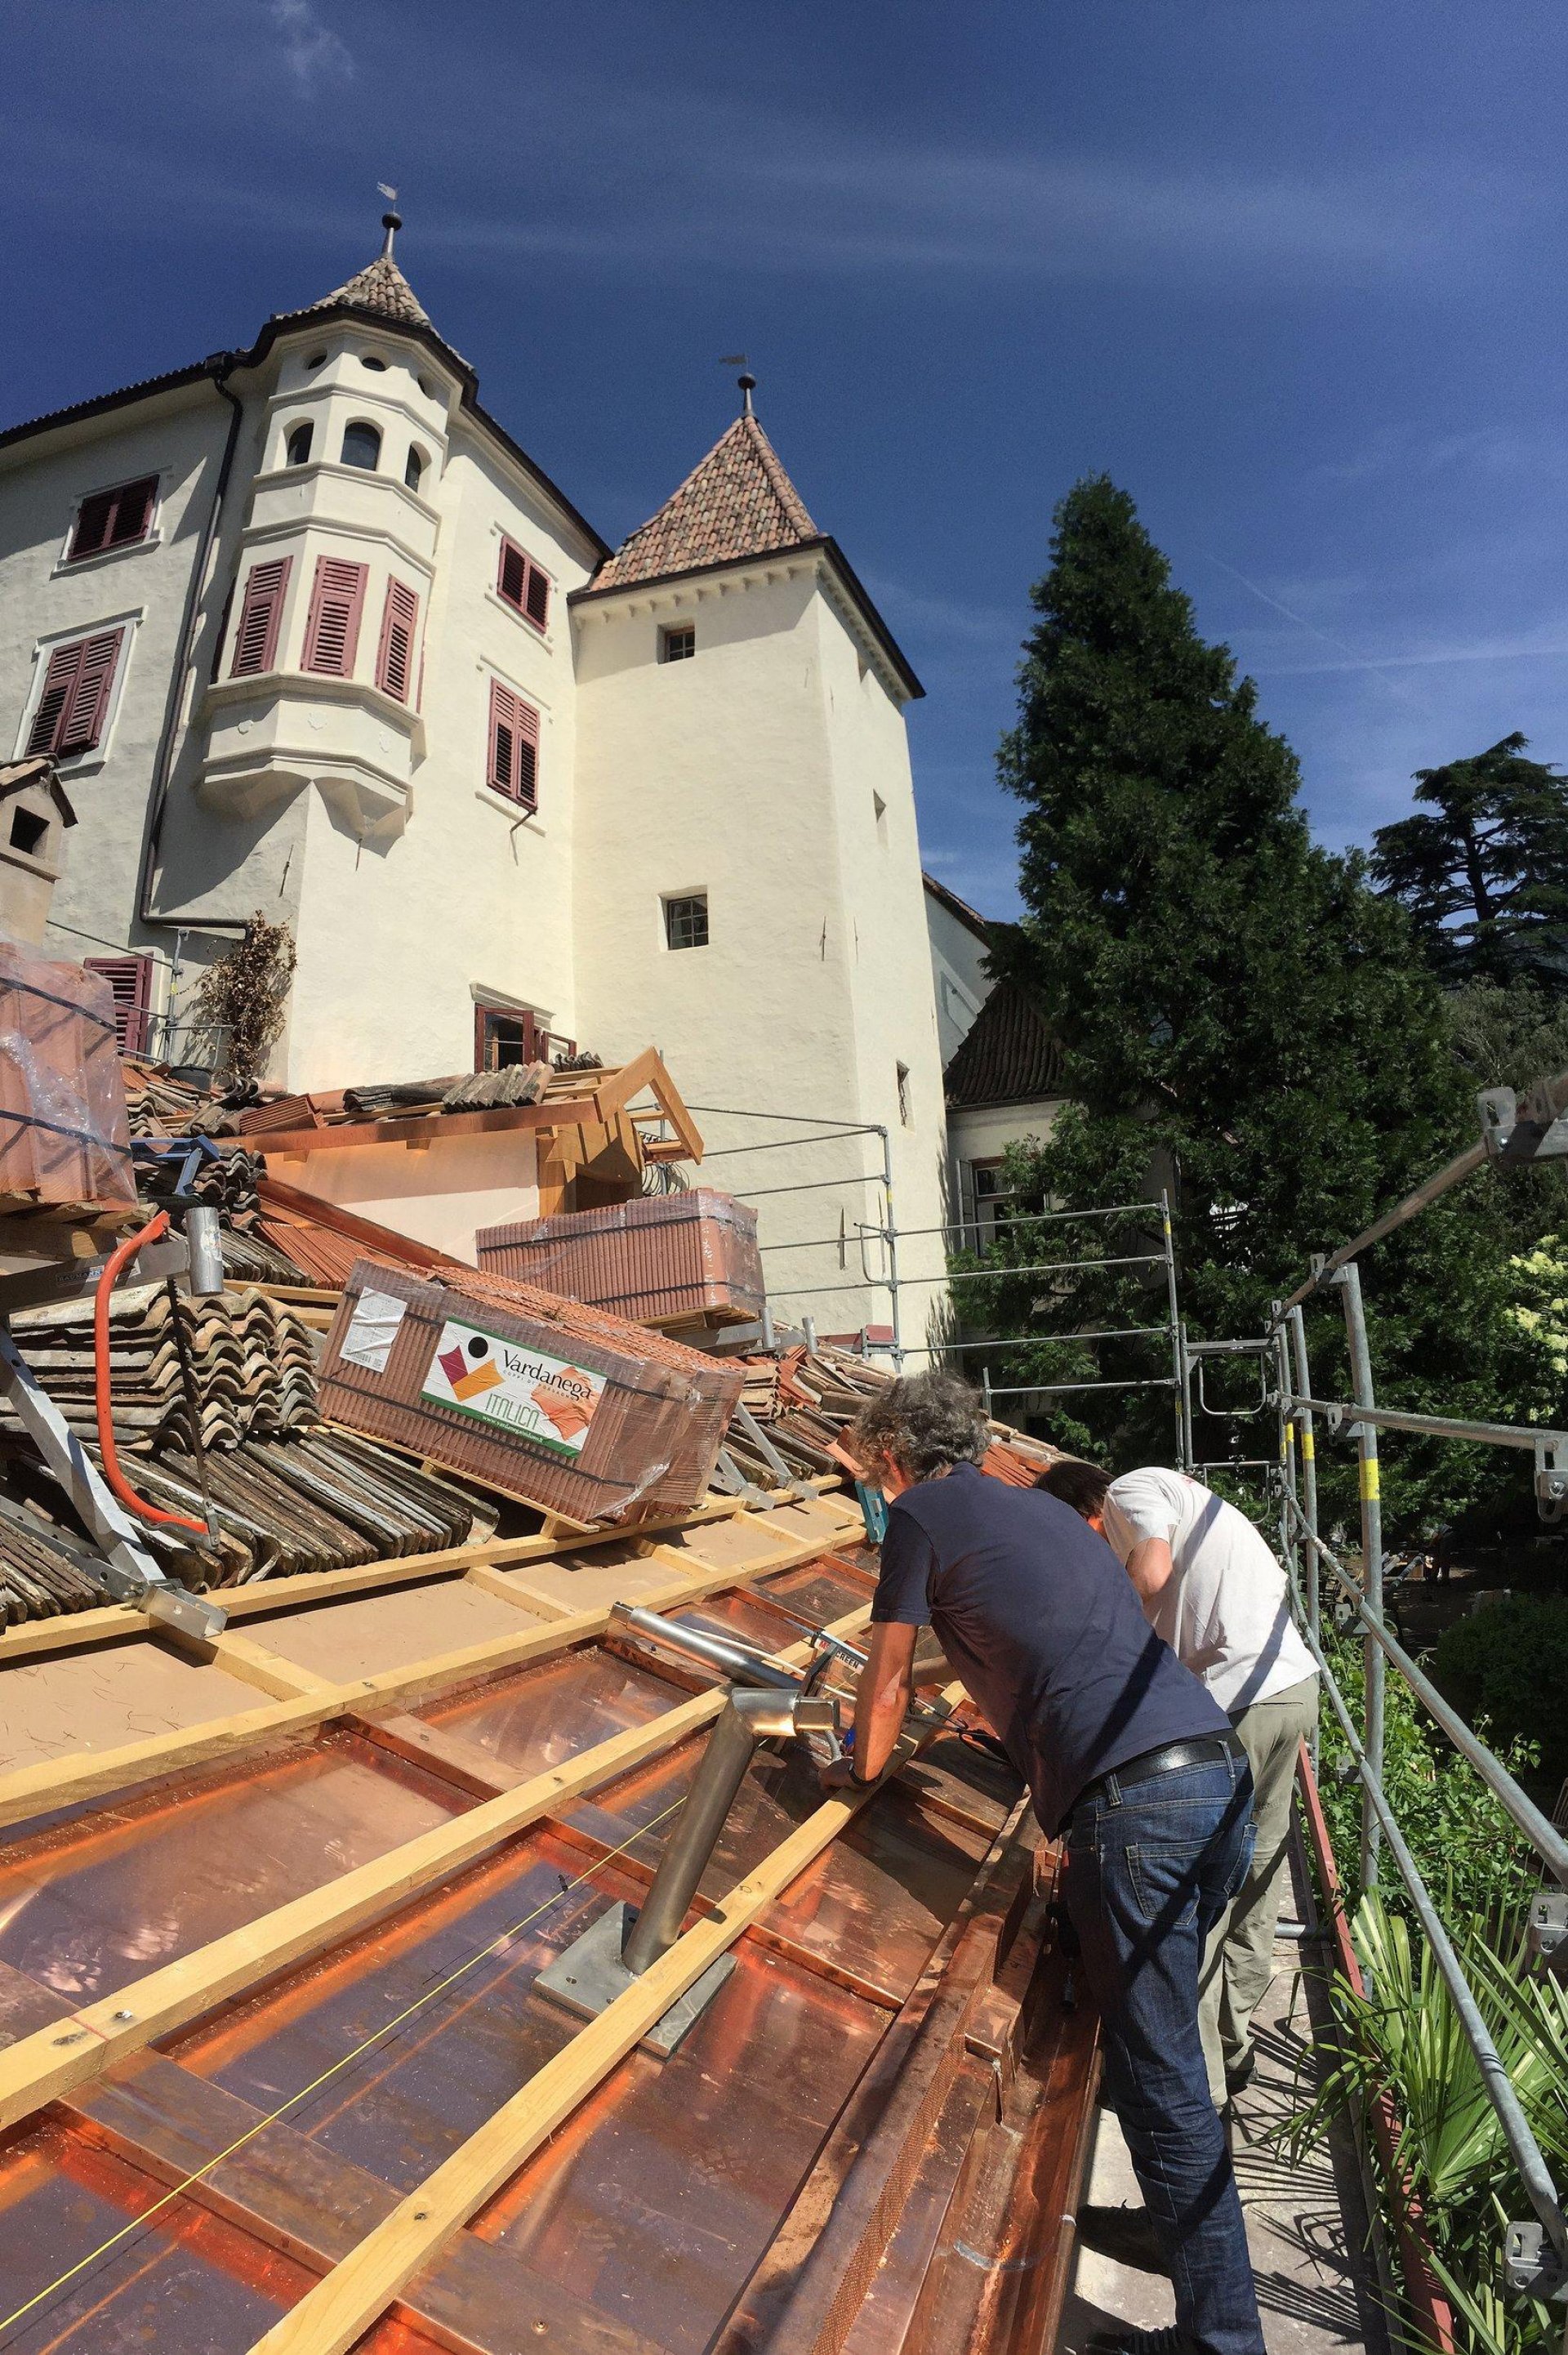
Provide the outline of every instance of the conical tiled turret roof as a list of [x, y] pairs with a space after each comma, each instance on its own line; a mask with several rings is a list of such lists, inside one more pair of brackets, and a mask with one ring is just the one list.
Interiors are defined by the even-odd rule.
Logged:
[[821, 541], [818, 531], [757, 418], [748, 410], [731, 426], [662, 508], [630, 536], [598, 572], [592, 584], [595, 591], [644, 581]]
[[389, 250], [386, 250], [334, 291], [305, 309], [319, 310], [343, 305], [364, 310], [383, 318], [408, 325], [429, 325], [429, 317], [414, 294], [401, 269]]

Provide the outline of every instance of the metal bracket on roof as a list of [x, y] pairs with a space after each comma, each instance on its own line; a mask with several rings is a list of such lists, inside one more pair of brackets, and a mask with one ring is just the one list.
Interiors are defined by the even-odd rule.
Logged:
[[1508, 1166], [1528, 1165], [1540, 1160], [1568, 1156], [1568, 1105], [1557, 1102], [1563, 1082], [1542, 1082], [1526, 1095], [1522, 1106], [1513, 1088], [1499, 1087], [1481, 1092], [1478, 1097], [1482, 1139], [1489, 1157]]
[[758, 1487], [743, 1473], [727, 1449], [721, 1447], [716, 1459], [714, 1475], [715, 1483], [726, 1493], [737, 1497], [749, 1506], [770, 1507], [779, 1501]]
[[737, 1404], [733, 1418], [745, 1433], [787, 1494], [801, 1498], [814, 1498], [816, 1492], [810, 1484], [795, 1476], [785, 1459], [772, 1443], [765, 1429], [743, 1404]]
[[1538, 1890], [1531, 1899], [1527, 1918], [1527, 1942], [1532, 1960], [1551, 1969], [1560, 1968], [1556, 1958], [1562, 1955], [1563, 1966], [1568, 1964], [1568, 1891]]
[[1568, 2269], [1540, 2221], [1533, 2220], [1508, 2226], [1504, 2249], [1504, 2277], [1507, 2287], [1542, 2300], [1568, 2300]]
[[1535, 1463], [1534, 1486], [1539, 1516], [1546, 1523], [1555, 1523], [1568, 1516], [1568, 1453], [1561, 1440], [1542, 1435], [1536, 1438], [1534, 1451]]

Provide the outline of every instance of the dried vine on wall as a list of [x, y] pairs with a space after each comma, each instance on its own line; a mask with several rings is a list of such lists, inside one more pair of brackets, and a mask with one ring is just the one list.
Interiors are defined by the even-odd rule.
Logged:
[[261, 1078], [283, 1028], [290, 986], [297, 961], [294, 941], [287, 925], [272, 923], [259, 911], [248, 922], [243, 937], [203, 975], [195, 996], [198, 1018], [223, 1043], [223, 1064], [233, 1081], [244, 1082]]

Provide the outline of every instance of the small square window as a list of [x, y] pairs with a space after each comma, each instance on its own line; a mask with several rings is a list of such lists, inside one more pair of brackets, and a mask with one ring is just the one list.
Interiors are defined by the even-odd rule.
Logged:
[[660, 659], [663, 662], [674, 662], [694, 658], [695, 651], [695, 635], [694, 623], [666, 626], [660, 632]]
[[895, 1067], [898, 1112], [901, 1124], [907, 1126], [911, 1124], [910, 1069], [900, 1061]]
[[667, 947], [673, 950], [694, 948], [708, 945], [709, 940], [708, 901], [705, 893], [666, 898], [663, 903]]

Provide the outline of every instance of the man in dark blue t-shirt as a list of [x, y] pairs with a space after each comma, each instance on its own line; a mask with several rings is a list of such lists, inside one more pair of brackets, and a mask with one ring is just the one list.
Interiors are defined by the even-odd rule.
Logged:
[[910, 1699], [916, 1634], [927, 1624], [1030, 1787], [1043, 1828], [1066, 1840], [1065, 1900], [1103, 2019], [1107, 2082], [1176, 2290], [1173, 2330], [1107, 2332], [1090, 2343], [1120, 2355], [1264, 2355], [1244, 2222], [1223, 2127], [1210, 2095], [1198, 2024], [1198, 1977], [1204, 1940], [1245, 1877], [1251, 1847], [1251, 1783], [1245, 1757], [1223, 1711], [1150, 1627], [1114, 1553], [1072, 1508], [1043, 1491], [1016, 1489], [980, 1472], [990, 1435], [974, 1394], [951, 1376], [929, 1375], [896, 1382], [863, 1412], [848, 1437], [851, 1451], [890, 1501], [868, 1659], [857, 1690], [853, 1769], [854, 1781], [874, 1782], [891, 1759]]

